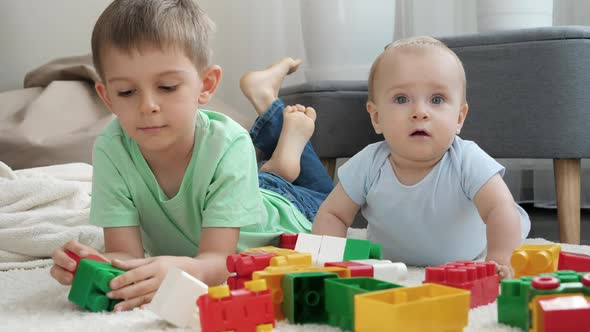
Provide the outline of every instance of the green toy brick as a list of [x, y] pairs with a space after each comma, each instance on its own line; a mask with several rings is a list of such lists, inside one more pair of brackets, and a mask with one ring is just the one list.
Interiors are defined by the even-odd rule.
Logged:
[[369, 257], [369, 259], [382, 259], [382, 249], [381, 245], [372, 243], [371, 246]]
[[69, 300], [82, 308], [93, 312], [106, 311], [112, 311], [115, 304], [121, 300], [112, 300], [106, 297], [106, 293], [110, 291], [109, 282], [115, 277], [124, 273], [124, 271], [114, 267], [108, 263], [95, 261], [86, 259], [82, 259], [79, 263], [77, 269], [68, 297]]
[[334, 273], [316, 272], [310, 272], [306, 273], [298, 273], [286, 274], [283, 278], [282, 282], [283, 296], [282, 310], [286, 319], [291, 323], [295, 324], [314, 323], [327, 323], [327, 314], [325, 311], [325, 303], [324, 280], [328, 280], [332, 278], [338, 278], [338, 275]]
[[542, 274], [539, 276], [551, 276], [559, 279], [560, 284], [557, 288], [544, 290], [535, 288], [531, 286], [534, 276], [529, 276], [511, 280], [502, 280], [501, 285], [501, 292], [498, 298], [497, 304], [498, 308], [498, 322], [519, 328], [526, 331], [530, 330], [530, 317], [529, 304], [533, 298], [539, 295], [561, 294], [572, 293], [582, 293], [590, 297], [590, 287], [583, 286], [580, 281], [582, 276], [586, 274], [573, 271], [558, 271], [554, 273]]
[[343, 261], [355, 260], [368, 259], [381, 259], [381, 246], [377, 244], [372, 243], [368, 240], [356, 239], [347, 239], [343, 257]]
[[367, 277], [357, 277], [355, 278], [347, 278], [325, 279], [325, 310], [328, 315], [328, 324], [346, 330], [354, 330], [354, 296], [358, 294], [394, 288], [398, 288], [403, 286]]

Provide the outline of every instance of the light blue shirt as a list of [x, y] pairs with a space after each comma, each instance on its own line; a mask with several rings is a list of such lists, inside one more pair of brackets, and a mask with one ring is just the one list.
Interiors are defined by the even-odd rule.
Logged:
[[[361, 206], [361, 212], [368, 222], [367, 238], [382, 245], [384, 258], [412, 265], [430, 266], [457, 260], [472, 260], [482, 254], [486, 247], [486, 227], [479, 214], [473, 199], [481, 187], [495, 174], [504, 175], [504, 168], [474, 143], [456, 137], [452, 145], [433, 169], [419, 182], [411, 186], [407, 186], [399, 182], [389, 161], [390, 151], [385, 141], [369, 145], [339, 168], [338, 176], [345, 191], [355, 203]], [[530, 220], [525, 211], [517, 205], [521, 218], [521, 233], [523, 240], [527, 236], [530, 229]]]

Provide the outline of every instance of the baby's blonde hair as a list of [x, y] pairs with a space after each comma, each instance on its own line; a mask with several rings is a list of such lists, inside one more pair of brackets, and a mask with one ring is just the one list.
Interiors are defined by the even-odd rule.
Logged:
[[114, 0], [100, 16], [94, 27], [91, 40], [92, 52], [94, 65], [100, 77], [104, 80], [104, 71], [102, 57], [107, 49], [112, 47], [126, 52], [130, 52], [148, 46], [160, 48], [173, 47], [183, 52], [193, 63], [199, 71], [209, 65], [211, 54], [209, 43], [209, 36], [214, 28], [214, 24], [193, 0]]
[[464, 68], [462, 62], [454, 52], [442, 42], [430, 36], [417, 36], [409, 38], [397, 40], [387, 45], [382, 53], [376, 58], [371, 67], [368, 80], [368, 100], [373, 102], [374, 100], [375, 87], [374, 83], [376, 74], [380, 63], [384, 57], [392, 53], [397, 50], [405, 48], [438, 48], [447, 51], [454, 56], [457, 62], [463, 78], [463, 100], [466, 101], [466, 77]]

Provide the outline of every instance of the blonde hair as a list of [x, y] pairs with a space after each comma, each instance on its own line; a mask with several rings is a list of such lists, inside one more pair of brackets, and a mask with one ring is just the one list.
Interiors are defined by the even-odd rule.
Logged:
[[161, 49], [172, 47], [181, 50], [193, 63], [199, 71], [209, 65], [211, 54], [209, 43], [209, 36], [214, 28], [214, 24], [193, 0], [114, 0], [105, 10], [98, 19], [94, 27], [91, 42], [94, 65], [100, 77], [104, 80], [104, 69], [101, 57], [107, 48], [114, 47], [127, 53], [145, 46], [153, 46]]
[[442, 42], [429, 36], [419, 36], [398, 40], [387, 45], [382, 53], [376, 58], [371, 67], [368, 80], [368, 101], [374, 101], [375, 86], [374, 85], [375, 78], [379, 65], [383, 58], [397, 50], [405, 48], [428, 48], [426, 47], [443, 49], [453, 55], [457, 62], [463, 77], [463, 99], [466, 100], [466, 77], [464, 68], [462, 62], [454, 52]]

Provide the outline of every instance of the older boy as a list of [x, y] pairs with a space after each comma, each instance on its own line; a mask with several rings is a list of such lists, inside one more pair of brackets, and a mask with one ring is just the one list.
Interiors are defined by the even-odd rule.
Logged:
[[338, 170], [340, 182], [321, 206], [313, 226], [313, 233], [344, 236], [360, 207], [368, 223], [368, 238], [382, 245], [385, 258], [416, 265], [434, 265], [456, 260], [472, 260], [487, 252], [486, 259], [498, 263], [502, 277], [510, 277], [509, 260], [512, 252], [528, 234], [530, 223], [528, 216], [515, 202], [501, 177], [505, 169], [472, 142], [457, 137], [468, 113], [465, 73], [461, 61], [446, 45], [431, 37], [417, 37], [392, 43], [374, 62], [369, 76], [367, 109], [376, 132], [384, 135], [385, 140], [368, 146], [352, 158]]
[[[129, 271], [111, 281], [109, 297], [123, 300], [114, 310], [126, 310], [148, 303], [159, 286], [169, 267], [176, 266], [210, 285], [222, 283], [228, 274], [225, 265], [226, 256], [240, 249], [273, 243], [280, 233], [308, 232], [319, 205], [333, 186], [308, 141], [314, 130], [315, 110], [300, 105], [285, 107], [276, 97], [284, 76], [297, 68], [299, 62], [287, 57], [264, 71], [251, 73], [244, 77], [242, 88], [260, 114], [250, 134], [223, 114], [197, 109], [211, 98], [221, 78], [221, 68], [209, 64], [208, 37], [213, 24], [192, 0], [116, 0], [105, 10], [96, 23], [92, 37], [93, 60], [102, 81], [96, 84], [96, 91], [117, 118], [97, 139], [94, 149], [94, 172], [90, 223], [104, 227], [105, 255], [115, 266]], [[50, 274], [62, 284], [70, 284], [75, 263], [64, 251], [68, 249], [83, 257], [98, 251], [75, 242], [70, 242], [53, 254], [54, 264]], [[252, 141], [261, 149], [267, 162], [258, 171]], [[144, 259], [144, 249], [153, 257]], [[325, 175], [316, 182], [317, 175]]]

